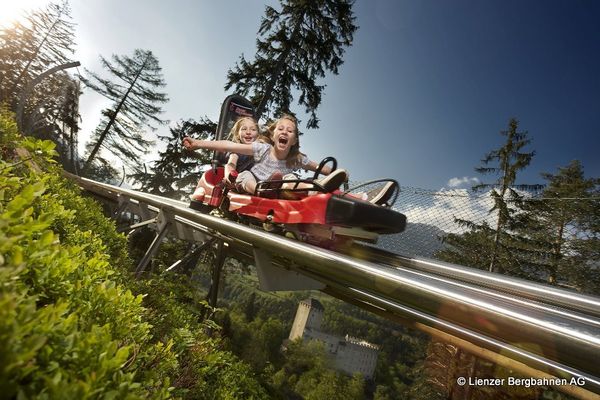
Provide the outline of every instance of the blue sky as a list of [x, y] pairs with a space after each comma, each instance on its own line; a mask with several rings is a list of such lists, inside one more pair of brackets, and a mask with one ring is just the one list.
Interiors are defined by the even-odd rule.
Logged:
[[[472, 183], [475, 177], [489, 181], [495, 177], [480, 177], [474, 170], [485, 153], [502, 145], [502, 139], [498, 132], [506, 128], [509, 118], [516, 117], [533, 140], [530, 148], [537, 153], [531, 165], [521, 176], [520, 183], [539, 183], [541, 172], [554, 172], [574, 159], [582, 160], [587, 176], [600, 177], [599, 145], [600, 133], [600, 3], [592, 0], [553, 1], [549, 0], [464, 0], [374, 1], [358, 0], [354, 7], [358, 28], [353, 46], [348, 48], [338, 76], [329, 75], [319, 83], [327, 85], [318, 114], [321, 121], [319, 130], [306, 130], [301, 140], [302, 150], [315, 160], [333, 154], [357, 181], [391, 176], [403, 185], [432, 189], [447, 188], [462, 180]], [[177, 0], [163, 1], [71, 0], [77, 30], [78, 50], [76, 57], [88, 69], [99, 72], [98, 55], [129, 54], [136, 48], [151, 49], [159, 59], [167, 84], [166, 91], [171, 99], [164, 116], [172, 121], [205, 116], [216, 119], [222, 99], [227, 95], [223, 88], [228, 68], [232, 68], [242, 52], [251, 60], [255, 52], [254, 43], [265, 2], [236, 0], [212, 1]], [[99, 111], [107, 104], [100, 98], [86, 91], [82, 99], [83, 138], [98, 124]], [[302, 116], [302, 110], [298, 105], [294, 110]]]

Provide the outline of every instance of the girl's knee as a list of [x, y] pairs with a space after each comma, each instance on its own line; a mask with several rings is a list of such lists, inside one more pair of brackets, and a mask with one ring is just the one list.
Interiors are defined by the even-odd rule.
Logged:
[[249, 171], [242, 171], [238, 176], [236, 180], [236, 189], [249, 193], [253, 193], [256, 186], [256, 180], [253, 174]]

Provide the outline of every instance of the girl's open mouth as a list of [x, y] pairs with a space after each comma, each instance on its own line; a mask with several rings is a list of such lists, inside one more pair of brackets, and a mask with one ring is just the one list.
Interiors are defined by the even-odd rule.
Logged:
[[283, 145], [287, 145], [288, 141], [288, 138], [286, 137], [279, 137], [278, 142]]

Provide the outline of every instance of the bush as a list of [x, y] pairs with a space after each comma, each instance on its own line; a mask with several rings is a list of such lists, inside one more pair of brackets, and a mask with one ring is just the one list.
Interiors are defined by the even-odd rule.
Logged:
[[[175, 393], [182, 396], [211, 393], [211, 398], [236, 398], [240, 392], [244, 398], [265, 398], [263, 390], [248, 373], [248, 367], [230, 354], [219, 350], [219, 344], [206, 336], [196, 319], [184, 318], [186, 312], [175, 302], [156, 298], [151, 304], [171, 304], [165, 309], [160, 307], [150, 310], [144, 307], [144, 296], [131, 293], [145, 285], [130, 279], [131, 262], [128, 255], [126, 238], [115, 231], [114, 224], [102, 216], [100, 207], [93, 201], [79, 195], [77, 188], [60, 177], [52, 159], [55, 155], [53, 142], [21, 138], [7, 112], [0, 110], [0, 287], [0, 390], [3, 398], [76, 399], [96, 398], [117, 399], [150, 398], [169, 398]], [[148, 321], [168, 320], [158, 333]], [[179, 318], [164, 313], [168, 311], [179, 310]], [[184, 377], [192, 380], [183, 385]]]
[[[26, 163], [50, 166], [54, 145], [50, 142], [38, 142], [27, 139], [19, 141], [32, 156], [27, 162], [10, 159], [12, 143], [3, 142], [2, 147], [10, 162], [0, 161], [0, 316], [0, 389], [6, 397], [47, 398], [169, 398], [169, 376], [178, 364], [168, 345], [160, 343], [150, 344], [150, 325], [143, 321], [142, 296], [136, 296], [113, 279], [117, 274], [110, 262], [124, 263], [127, 259], [125, 239], [106, 227], [107, 223], [88, 200], [75, 196], [55, 173], [37, 171]], [[2, 114], [0, 128], [2, 139], [17, 137], [15, 127]], [[99, 227], [103, 237], [92, 232], [89, 227]], [[88, 229], [80, 228], [80, 223], [87, 224]], [[111, 248], [112, 257], [104, 252]]]

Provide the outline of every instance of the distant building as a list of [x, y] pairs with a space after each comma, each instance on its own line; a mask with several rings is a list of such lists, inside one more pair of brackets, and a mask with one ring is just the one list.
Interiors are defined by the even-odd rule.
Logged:
[[378, 356], [379, 346], [367, 342], [363, 340], [351, 337], [347, 334], [344, 338], [321, 332], [321, 325], [324, 309], [323, 305], [316, 299], [311, 298], [301, 301], [299, 304], [289, 337], [290, 341], [301, 337], [304, 340], [318, 340], [324, 343], [326, 349], [333, 358], [336, 369], [352, 374], [359, 372], [367, 379], [373, 378]]

